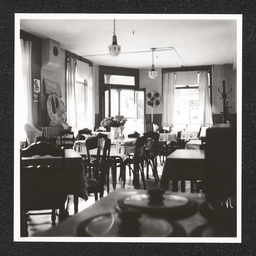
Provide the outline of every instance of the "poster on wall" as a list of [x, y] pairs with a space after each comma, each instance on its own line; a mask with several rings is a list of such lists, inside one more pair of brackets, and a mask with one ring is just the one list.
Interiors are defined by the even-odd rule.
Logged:
[[34, 102], [38, 102], [38, 99], [40, 91], [40, 80], [38, 79], [34, 79], [33, 84], [33, 100]]

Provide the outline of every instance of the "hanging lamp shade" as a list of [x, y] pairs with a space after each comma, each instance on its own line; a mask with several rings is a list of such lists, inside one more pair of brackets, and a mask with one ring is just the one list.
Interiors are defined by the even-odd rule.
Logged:
[[112, 39], [112, 43], [113, 44], [109, 45], [108, 49], [109, 47], [109, 54], [113, 57], [115, 57], [119, 55], [121, 51], [121, 46], [117, 44], [117, 38], [115, 32], [115, 19], [114, 21], [114, 30]]
[[157, 71], [155, 70], [154, 61], [154, 54], [155, 48], [151, 48], [152, 52], [152, 66], [150, 71], [149, 72], [149, 78], [154, 79], [157, 77]]

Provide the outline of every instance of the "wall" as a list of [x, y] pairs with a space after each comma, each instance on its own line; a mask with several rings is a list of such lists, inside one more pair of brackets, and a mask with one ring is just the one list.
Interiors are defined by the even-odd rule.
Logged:
[[[221, 123], [222, 121], [222, 101], [218, 91], [218, 87], [222, 92], [222, 81], [226, 80], [226, 87], [228, 91], [232, 87], [229, 102], [230, 109], [229, 110], [230, 114], [229, 116], [232, 121], [236, 121], [237, 106], [236, 104], [237, 100], [236, 79], [236, 69], [235, 71], [229, 63], [224, 65], [215, 65], [213, 68], [212, 106], [213, 118], [214, 123]], [[37, 79], [41, 80], [41, 88], [43, 85], [43, 79], [45, 78], [51, 80], [60, 84], [62, 95], [62, 100], [66, 105], [65, 76], [65, 50], [61, 49], [60, 53], [61, 63], [60, 67], [53, 71], [49, 71], [42, 68], [42, 60], [41, 56], [42, 48], [42, 40], [33, 36], [33, 49], [32, 72], [32, 80]], [[147, 93], [151, 90], [155, 90], [160, 93], [160, 105], [153, 109], [153, 121], [161, 127], [162, 119], [162, 78], [161, 69], [157, 69], [158, 77], [153, 80], [148, 77], [148, 69], [142, 69], [140, 72], [140, 88], [146, 88], [146, 100], [147, 98]], [[49, 125], [50, 120], [46, 109], [42, 109], [42, 105], [46, 106], [44, 97], [40, 97], [40, 103], [33, 102], [33, 123], [38, 126], [45, 126]], [[99, 98], [98, 67], [94, 67], [95, 94], [95, 117], [96, 123], [99, 115]], [[146, 123], [151, 122], [151, 109], [146, 103]]]
[[146, 100], [146, 123], [147, 123], [151, 122], [152, 118], [152, 108], [147, 105], [147, 101], [148, 99], [147, 94], [150, 90], [154, 90], [158, 92], [160, 95], [160, 103], [157, 107], [153, 108], [153, 122], [159, 125], [160, 126], [162, 122], [162, 78], [161, 69], [156, 69], [157, 73], [158, 71], [158, 76], [154, 79], [150, 79], [148, 75], [149, 69], [145, 70], [146, 69], [142, 69], [141, 71], [140, 69], [140, 88], [146, 88], [146, 96], [145, 94]]

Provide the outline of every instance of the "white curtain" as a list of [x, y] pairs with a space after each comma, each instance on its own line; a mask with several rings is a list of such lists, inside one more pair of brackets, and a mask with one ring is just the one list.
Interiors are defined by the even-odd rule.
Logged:
[[87, 81], [88, 90], [87, 97], [87, 102], [86, 107], [87, 105], [86, 112], [86, 119], [87, 123], [86, 127], [93, 129], [93, 128], [95, 124], [95, 103], [94, 96], [95, 98], [94, 89], [93, 71], [93, 67], [85, 63], [85, 77]]
[[67, 122], [69, 126], [72, 126], [72, 128], [76, 128], [77, 127], [76, 101], [75, 88], [75, 84], [76, 64], [76, 60], [70, 57], [68, 59], [67, 57], [67, 62], [66, 81], [66, 88], [67, 102], [66, 107], [67, 105]]
[[163, 76], [163, 117], [162, 126], [165, 127], [172, 127], [174, 123], [174, 113], [175, 93], [175, 84], [176, 74], [174, 73], [165, 73]]
[[213, 124], [212, 117], [212, 112], [209, 95], [208, 77], [208, 73], [205, 71], [201, 71], [199, 75], [199, 115], [200, 125], [203, 126], [210, 126]]
[[20, 60], [18, 64], [18, 77], [15, 83], [15, 115], [16, 131], [18, 131], [16, 138], [20, 141], [26, 141], [26, 134], [24, 129], [24, 125], [27, 124], [33, 125], [32, 116], [32, 72], [31, 67], [32, 67], [31, 63], [32, 57], [32, 42], [26, 40], [20, 39], [20, 43], [19, 46], [17, 59]]

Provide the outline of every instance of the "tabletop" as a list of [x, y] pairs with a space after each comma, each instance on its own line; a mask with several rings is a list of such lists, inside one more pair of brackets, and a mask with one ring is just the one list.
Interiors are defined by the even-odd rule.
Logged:
[[171, 159], [184, 160], [188, 159], [189, 160], [201, 160], [205, 159], [205, 154], [204, 150], [190, 150], [182, 149], [178, 149], [173, 152], [173, 153], [168, 156], [167, 155], [167, 159]]
[[[66, 185], [67, 189], [70, 194], [75, 194], [82, 198], [87, 199], [86, 179], [83, 168], [82, 157], [81, 155], [72, 149], [65, 149], [65, 167], [66, 171], [65, 175], [66, 179]], [[52, 162], [56, 163], [56, 161], [60, 161], [61, 159], [60, 157], [44, 156], [43, 157], [39, 156], [37, 157], [23, 157], [21, 162], [25, 164], [23, 165], [30, 165], [41, 164]]]
[[[182, 190], [184, 190], [184, 185], [186, 180], [194, 181], [199, 180], [203, 180], [205, 177], [205, 154], [204, 150], [195, 150], [181, 149], [177, 149], [171, 154], [167, 157], [164, 166], [162, 176], [161, 175], [160, 187], [167, 189], [169, 186], [171, 180], [172, 182], [174, 191], [177, 191], [177, 181], [182, 181]], [[191, 186], [191, 192], [193, 192], [193, 186]]]
[[[64, 221], [60, 223], [56, 226], [46, 231], [36, 233], [35, 236], [40, 237], [73, 237], [77, 236], [77, 228], [80, 223], [95, 216], [101, 215], [106, 213], [115, 212], [116, 208], [117, 201], [123, 198], [133, 195], [139, 194], [143, 194], [148, 193], [144, 190], [126, 189], [117, 189], [88, 208], [78, 213]], [[185, 236], [188, 236], [193, 229], [198, 226], [205, 224], [207, 221], [205, 217], [201, 215], [197, 209], [190, 215], [185, 218], [177, 220], [176, 222], [183, 227], [186, 233]], [[179, 195], [184, 196], [189, 199], [195, 201], [198, 205], [205, 202], [205, 198], [203, 194], [179, 193], [174, 193], [166, 192], [175, 195]]]

